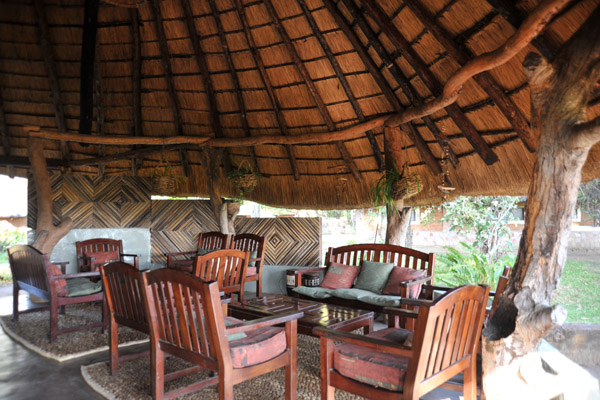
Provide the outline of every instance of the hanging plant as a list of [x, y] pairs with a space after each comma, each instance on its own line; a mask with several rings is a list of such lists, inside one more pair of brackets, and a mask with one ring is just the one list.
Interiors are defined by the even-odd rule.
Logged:
[[152, 191], [158, 195], [169, 196], [175, 194], [180, 185], [184, 183], [187, 177], [180, 175], [174, 173], [172, 168], [168, 162], [163, 159], [155, 168], [151, 176], [152, 180]]
[[260, 173], [253, 171], [248, 162], [244, 160], [235, 168], [228, 174], [227, 178], [232, 181], [238, 190], [241, 198], [246, 194], [252, 192], [259, 183]]
[[411, 174], [407, 172], [408, 168], [405, 164], [402, 172], [398, 172], [396, 167], [385, 171], [376, 183], [372, 190], [372, 203], [375, 205], [384, 204], [391, 209], [396, 209], [395, 202], [407, 198], [409, 198], [417, 194], [422, 190], [422, 186], [420, 178], [415, 174]]

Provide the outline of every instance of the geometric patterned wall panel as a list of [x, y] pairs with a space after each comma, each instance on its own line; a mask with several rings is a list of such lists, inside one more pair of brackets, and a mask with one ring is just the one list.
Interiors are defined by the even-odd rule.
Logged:
[[[105, 228], [140, 227], [150, 228], [151, 222], [150, 178], [79, 175], [77, 176], [54, 173], [49, 176], [53, 195], [53, 220], [55, 224], [59, 222], [64, 218], [69, 217], [73, 220], [73, 228], [82, 229]], [[37, 203], [33, 179], [29, 179], [28, 193], [28, 227], [35, 228], [37, 213]]]

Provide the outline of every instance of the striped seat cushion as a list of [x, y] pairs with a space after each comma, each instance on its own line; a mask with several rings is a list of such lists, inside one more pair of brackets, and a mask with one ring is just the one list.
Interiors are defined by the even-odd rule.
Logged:
[[271, 359], [283, 353], [286, 349], [286, 340], [284, 328], [278, 327], [265, 327], [254, 331], [246, 332], [246, 337], [229, 342], [233, 368], [242, 368], [262, 363]]
[[[393, 391], [402, 391], [406, 370], [408, 366], [408, 358], [377, 351], [349, 343], [345, 343], [335, 347], [334, 351], [333, 368], [342, 375], [348, 378], [377, 387]], [[387, 328], [367, 335], [367, 336], [392, 342], [402, 345], [411, 332], [407, 330], [395, 328]]]

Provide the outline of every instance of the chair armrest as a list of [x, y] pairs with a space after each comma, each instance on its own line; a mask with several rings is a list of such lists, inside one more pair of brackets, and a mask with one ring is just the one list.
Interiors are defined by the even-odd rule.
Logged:
[[452, 287], [442, 286], [433, 285], [425, 284], [427, 285], [423, 285], [423, 289], [433, 290], [446, 291], [450, 291], [456, 288]]
[[314, 272], [319, 272], [323, 271], [323, 273], [326, 269], [326, 267], [316, 267], [314, 268], [309, 268], [305, 269], [297, 270], [294, 271], [295, 282], [295, 286], [298, 287], [298, 286], [302, 286], [302, 282], [301, 278], [303, 273]]
[[399, 283], [399, 286], [404, 287], [408, 287], [430, 281], [432, 278], [432, 276], [424, 276], [426, 277], [412, 279], [410, 280], [403, 281]]
[[72, 279], [76, 278], [93, 277], [97, 277], [101, 276], [99, 271], [95, 272], [88, 272], [72, 274], [58, 275], [54, 275], [50, 277], [49, 277], [51, 281], [59, 279]]
[[67, 261], [62, 261], [58, 262], [50, 262], [50, 263], [55, 265], [59, 267], [62, 273], [65, 274], [66, 272], [66, 265], [67, 265], [71, 262]]
[[328, 328], [318, 326], [312, 329], [313, 334], [332, 340], [338, 340], [343, 342], [350, 343], [366, 348], [401, 356], [409, 357], [409, 358], [413, 356], [412, 348], [399, 344], [388, 341], [361, 335], [357, 335], [349, 332], [345, 332]]
[[433, 302], [432, 300], [412, 299], [408, 298], [401, 298], [400, 303], [400, 304], [404, 305], [419, 306], [430, 306], [434, 303]]
[[137, 254], [127, 254], [121, 253], [120, 256], [125, 257], [139, 257], [139, 255]]
[[167, 258], [168, 257], [184, 256], [191, 256], [196, 255], [196, 251], [185, 251], [187, 252], [182, 252], [166, 253]]
[[257, 319], [249, 320], [239, 324], [231, 326], [225, 329], [228, 336], [229, 334], [245, 332], [261, 328], [263, 327], [276, 325], [297, 319], [302, 318], [304, 314], [302, 311], [290, 311], [286, 312], [280, 313], [274, 315], [261, 318]]
[[392, 307], [383, 307], [382, 312], [389, 315], [390, 316], [395, 316], [412, 318], [416, 318], [418, 315], [418, 311], [414, 310], [404, 309]]

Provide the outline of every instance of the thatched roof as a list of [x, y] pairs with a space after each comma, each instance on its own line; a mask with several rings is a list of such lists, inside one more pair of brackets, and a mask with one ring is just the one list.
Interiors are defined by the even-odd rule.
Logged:
[[[427, 104], [442, 94], [443, 87], [460, 68], [476, 57], [502, 47], [539, 5], [537, 0], [518, 2], [499, 0], [248, 0], [100, 1], [95, 27], [92, 17], [84, 27], [85, 3], [91, 16], [96, 0], [17, 0], [0, 2], [0, 70], [2, 149], [0, 172], [26, 175], [28, 126], [37, 126], [41, 132], [61, 131], [103, 137], [132, 139], [124, 145], [84, 145], [79, 141], [46, 140], [47, 163], [71, 173], [152, 175], [163, 157], [177, 174], [189, 177], [179, 189], [180, 195], [209, 195], [209, 177], [217, 177], [216, 186], [222, 195], [234, 196], [237, 189], [223, 176], [238, 165], [249, 165], [263, 176], [258, 187], [245, 197], [265, 204], [304, 208], [340, 208], [369, 206], [371, 188], [383, 172], [383, 123], [390, 115]], [[529, 127], [529, 89], [521, 63], [528, 52], [534, 51], [551, 60], [599, 4], [598, 0], [572, 1], [554, 15], [544, 32], [507, 62], [466, 81], [456, 103], [392, 129], [389, 134], [400, 135], [400, 157], [408, 160], [408, 170], [419, 175], [426, 189], [408, 203], [427, 204], [439, 202], [440, 164], [446, 139], [455, 165], [448, 169], [457, 194], [526, 194], [538, 139]], [[342, 131], [371, 121], [374, 129], [335, 136], [324, 142], [300, 143], [310, 134]], [[157, 148], [143, 143], [142, 139], [185, 136], [197, 142]], [[594, 148], [584, 171], [584, 180], [599, 176], [600, 153]], [[208, 154], [216, 149], [223, 151], [220, 167], [209, 172]], [[589, 119], [600, 113], [600, 93], [590, 103]], [[126, 8], [118, 3], [140, 3], [138, 7]], [[107, 162], [107, 156], [115, 156], [119, 160]]]

